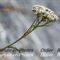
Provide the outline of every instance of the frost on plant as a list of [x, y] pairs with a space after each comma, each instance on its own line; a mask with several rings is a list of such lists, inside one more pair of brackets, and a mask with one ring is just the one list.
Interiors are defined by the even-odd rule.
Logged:
[[[34, 12], [35, 15], [39, 15], [40, 20], [42, 20], [43, 22], [49, 23], [49, 22], [54, 22], [54, 21], [58, 20], [58, 16], [54, 13], [54, 11], [52, 11], [52, 10], [44, 6], [41, 5], [35, 5], [33, 7], [32, 10]], [[42, 18], [42, 19], [41, 19]]]
[[54, 14], [54, 10], [53, 12], [52, 10], [40, 5], [34, 5], [32, 9], [33, 12], [35, 12], [33, 13], [37, 15], [39, 12], [40, 16], [44, 17], [42, 16], [46, 17], [50, 20], [58, 20], [58, 16]]
[[34, 5], [32, 9], [32, 10], [36, 16], [36, 19], [34, 21], [25, 33], [18, 39], [14, 42], [10, 44], [2, 49], [0, 49], [1, 50], [3, 50], [7, 48], [16, 43], [25, 37], [33, 31], [38, 27], [42, 27], [47, 25], [52, 22], [54, 22], [58, 20], [58, 16], [50, 9], [41, 5]]

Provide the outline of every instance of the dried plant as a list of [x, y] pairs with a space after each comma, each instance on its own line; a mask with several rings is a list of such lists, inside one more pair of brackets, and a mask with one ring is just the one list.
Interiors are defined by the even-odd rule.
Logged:
[[[12, 45], [16, 43], [25, 37], [37, 28], [39, 27], [43, 27], [47, 25], [52, 22], [54, 22], [58, 20], [58, 17], [52, 10], [45, 7], [41, 5], [34, 5], [32, 8], [32, 10], [36, 16], [36, 18], [28, 30], [18, 39], [14, 42], [5, 47], [1, 49], [0, 50], [1, 51], [5, 50], [7, 48], [11, 48]], [[13, 48], [18, 50], [19, 51], [16, 47], [12, 47]]]

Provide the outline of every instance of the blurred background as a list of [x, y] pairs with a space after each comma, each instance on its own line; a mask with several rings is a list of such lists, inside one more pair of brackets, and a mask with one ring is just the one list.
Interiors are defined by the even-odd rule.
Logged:
[[[12, 6], [16, 9], [20, 9], [16, 11], [5, 12], [7, 11], [0, 11], [0, 48], [2, 48], [15, 41], [20, 37], [22, 36], [25, 31], [29, 28], [36, 17], [32, 11], [32, 6], [36, 4], [40, 4], [45, 6], [53, 10], [55, 13], [56, 14], [60, 17], [60, 0], [0, 0], [0, 6], [7, 6], [11, 5]], [[52, 60], [59, 60], [59, 56], [58, 58], [54, 57], [49, 58], [47, 57], [40, 57], [39, 54], [41, 48], [51, 48], [55, 49], [60, 48], [60, 21], [57, 22], [47, 27], [44, 27], [38, 28], [35, 30], [30, 34], [26, 37], [17, 43], [13, 45], [16, 46], [18, 48], [24, 48], [28, 49], [29, 48], [34, 49], [35, 52], [33, 57], [26, 57], [22, 56], [21, 60], [49, 60], [47, 59]], [[6, 57], [8, 58], [4, 57], [5, 58], [1, 57], [0, 56], [0, 60], [20, 60], [19, 57], [14, 57], [10, 56], [12, 57]]]

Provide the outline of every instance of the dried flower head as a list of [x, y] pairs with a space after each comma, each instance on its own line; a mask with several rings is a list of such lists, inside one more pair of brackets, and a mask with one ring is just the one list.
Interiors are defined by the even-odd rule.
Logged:
[[[38, 15], [37, 14], [41, 15], [39, 16], [43, 18], [45, 17], [47, 20], [54, 21], [58, 20], [58, 16], [56, 15], [55, 14], [52, 10], [44, 6], [40, 5], [34, 5], [32, 9], [33, 13], [34, 11], [34, 14]], [[44, 18], [44, 20], [45, 20], [45, 19]]]

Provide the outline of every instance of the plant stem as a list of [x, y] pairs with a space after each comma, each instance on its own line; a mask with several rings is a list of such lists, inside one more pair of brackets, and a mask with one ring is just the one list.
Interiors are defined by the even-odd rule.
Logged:
[[[28, 30], [18, 39], [14, 42], [1, 49], [0, 50], [1, 51], [6, 50], [4, 49], [8, 48], [19, 41], [25, 37], [38, 27], [39, 27], [39, 25], [43, 20], [41, 19], [40, 21], [39, 16], [38, 14], [36, 18]], [[41, 27], [46, 25], [48, 23], [44, 23], [46, 24], [41, 25], [40, 26]]]
[[29, 29], [18, 39], [14, 42], [1, 49], [0, 50], [1, 51], [5, 50], [7, 48], [16, 43], [25, 37], [29, 34], [35, 29], [37, 28], [36, 22], [37, 24], [37, 18], [36, 18]]

